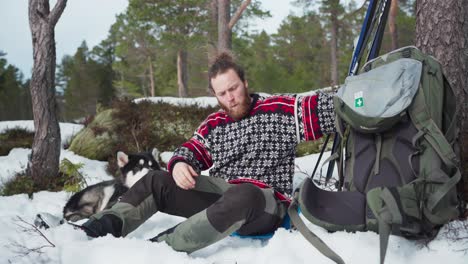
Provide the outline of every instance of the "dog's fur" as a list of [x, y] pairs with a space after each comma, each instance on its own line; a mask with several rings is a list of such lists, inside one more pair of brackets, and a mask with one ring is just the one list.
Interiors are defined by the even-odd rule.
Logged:
[[63, 216], [66, 220], [73, 221], [77, 221], [86, 218], [105, 209], [112, 207], [126, 191], [151, 170], [162, 170], [158, 162], [159, 153], [156, 148], [151, 153], [147, 152], [132, 154], [128, 155], [120, 151], [117, 154], [117, 162], [122, 174], [122, 180], [114, 180], [104, 181], [87, 187], [71, 196], [63, 210]]

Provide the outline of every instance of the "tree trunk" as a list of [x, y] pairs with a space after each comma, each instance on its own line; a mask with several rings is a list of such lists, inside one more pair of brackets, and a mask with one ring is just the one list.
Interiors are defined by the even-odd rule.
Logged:
[[[210, 17], [210, 21], [208, 33], [208, 45], [209, 49], [211, 49], [215, 51], [217, 50], [217, 39], [218, 19], [218, 0], [211, 0], [209, 3]], [[209, 61], [212, 60], [210, 59], [212, 58], [208, 57]]]
[[55, 79], [56, 57], [54, 30], [55, 26], [63, 11], [66, 5], [67, 0], [57, 0], [57, 1], [52, 11], [50, 11], [48, 0], [29, 0], [29, 20], [32, 37], [34, 63], [30, 86], [34, 122], [35, 132], [32, 148], [32, 152], [28, 165], [27, 174], [31, 176], [36, 186], [40, 189], [46, 189], [49, 181], [49, 177], [58, 177], [61, 138], [59, 125], [57, 117], [57, 105], [55, 97]]
[[[210, 12], [210, 18], [209, 29], [207, 33], [208, 34], [207, 39], [208, 43], [207, 44], [207, 61], [208, 63], [207, 68], [208, 70], [211, 65], [212, 60], [213, 61], [217, 54], [217, 40], [218, 18], [218, 0], [210, 0], [208, 4], [208, 9]], [[206, 87], [206, 91], [207, 95], [211, 95], [211, 89], [210, 91], [208, 84]], [[208, 78], [207, 75], [206, 73], [206, 78]]]
[[151, 57], [148, 57], [149, 65], [149, 70], [150, 88], [150, 93], [151, 97], [154, 97], [155, 95], [155, 87], [154, 74], [153, 65], [151, 59]]
[[391, 38], [391, 46], [392, 50], [394, 50], [398, 48], [398, 36], [396, 23], [396, 19], [398, 12], [398, 0], [392, 0], [390, 10], [388, 22], [389, 24], [389, 30]]
[[331, 22], [331, 38], [330, 43], [331, 49], [330, 47], [331, 63], [331, 86], [334, 86], [338, 84], [338, 54], [337, 50], [338, 28], [338, 20], [336, 12], [336, 10], [332, 8], [330, 16]]
[[242, 2], [240, 6], [233, 16], [230, 20], [229, 25], [228, 25], [231, 32], [235, 24], [237, 23], [241, 16], [244, 11], [251, 2], [251, 0], [247, 0], [243, 2]]
[[232, 32], [229, 28], [230, 14], [230, 0], [218, 0], [218, 51], [231, 50], [232, 36]]
[[179, 97], [187, 97], [188, 93], [187, 92], [187, 52], [184, 50], [179, 50], [177, 54], [177, 67], [178, 85], [178, 89]]
[[465, 0], [449, 0], [445, 1], [435, 0], [418, 0], [416, 10], [416, 46], [426, 53], [432, 55], [440, 61], [444, 68], [448, 80], [455, 90], [459, 107], [461, 107], [459, 114], [460, 134], [460, 142], [462, 175], [464, 180], [465, 200], [468, 198], [468, 125], [467, 119], [468, 69], [468, 2]]

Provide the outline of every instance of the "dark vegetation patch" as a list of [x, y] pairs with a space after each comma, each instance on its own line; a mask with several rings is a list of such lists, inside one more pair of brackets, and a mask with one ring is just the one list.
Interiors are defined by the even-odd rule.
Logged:
[[47, 185], [45, 189], [35, 185], [31, 177], [27, 176], [25, 172], [18, 173], [10, 180], [4, 183], [2, 188], [0, 191], [0, 195], [7, 196], [24, 193], [28, 194], [29, 197], [32, 198], [33, 193], [45, 190], [57, 192], [64, 190], [71, 192], [76, 192], [87, 186], [86, 185], [86, 181], [79, 171], [83, 167], [83, 163], [74, 164], [67, 159], [63, 159], [60, 164], [59, 173], [56, 177], [47, 177]]
[[126, 99], [114, 101], [111, 109], [106, 110], [99, 113], [88, 123], [87, 127], [78, 134], [72, 143], [70, 149], [77, 154], [91, 159], [95, 159], [109, 162], [108, 171], [111, 175], [118, 176], [118, 168], [116, 162], [116, 155], [117, 151], [123, 151], [126, 153], [149, 151], [156, 147], [160, 152], [167, 151], [173, 151], [184, 142], [191, 137], [193, 133], [204, 119], [210, 114], [218, 110], [218, 107], [209, 107], [205, 108], [198, 105], [182, 106], [177, 106], [167, 103], [160, 102], [154, 103], [147, 101], [143, 101], [138, 104]]
[[14, 128], [8, 129], [1, 133], [0, 134], [0, 156], [5, 156], [14, 148], [31, 148], [34, 136], [35, 133], [22, 128], [16, 127]]

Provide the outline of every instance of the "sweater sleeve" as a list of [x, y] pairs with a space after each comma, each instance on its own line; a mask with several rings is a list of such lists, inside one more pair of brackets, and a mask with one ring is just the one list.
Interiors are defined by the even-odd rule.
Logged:
[[296, 113], [299, 131], [299, 141], [315, 140], [321, 137], [325, 134], [329, 134], [335, 132], [335, 116], [333, 100], [333, 94], [329, 93], [318, 92], [317, 94], [306, 96], [299, 96], [297, 99], [297, 104]]
[[185, 162], [191, 165], [196, 172], [199, 173], [204, 170], [206, 170], [212, 166], [212, 162], [211, 155], [209, 149], [206, 145], [204, 137], [199, 133], [202, 128], [203, 130], [203, 124], [194, 134], [191, 139], [184, 143], [174, 151], [174, 153], [167, 166], [168, 171], [172, 174], [173, 166], [178, 162]]

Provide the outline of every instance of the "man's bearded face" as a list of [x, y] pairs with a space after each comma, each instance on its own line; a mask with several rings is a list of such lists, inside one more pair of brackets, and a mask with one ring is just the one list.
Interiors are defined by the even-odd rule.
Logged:
[[216, 97], [220, 106], [229, 116], [235, 120], [239, 120], [245, 117], [249, 112], [250, 107], [251, 99], [248, 92], [248, 85], [246, 81], [242, 83], [242, 81], [234, 70], [230, 69], [224, 73], [219, 74], [215, 77], [211, 79], [211, 83]]

